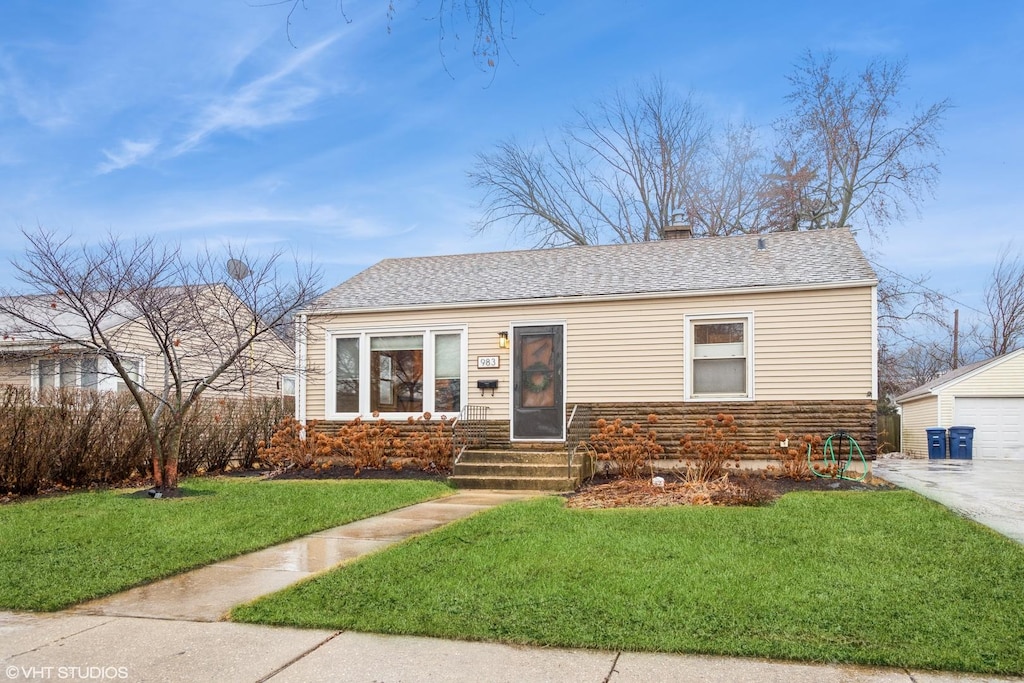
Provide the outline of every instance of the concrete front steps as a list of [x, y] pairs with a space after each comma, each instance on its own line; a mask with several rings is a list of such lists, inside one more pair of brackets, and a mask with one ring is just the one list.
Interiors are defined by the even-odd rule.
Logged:
[[563, 492], [575, 490], [580, 483], [581, 463], [576, 461], [570, 473], [567, 464], [567, 454], [565, 450], [481, 450], [467, 450], [455, 465], [449, 481], [458, 488], [467, 489], [524, 490], [538, 491]]

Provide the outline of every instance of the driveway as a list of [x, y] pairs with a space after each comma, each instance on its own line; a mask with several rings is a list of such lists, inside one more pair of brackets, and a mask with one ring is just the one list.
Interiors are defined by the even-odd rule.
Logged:
[[1012, 539], [1024, 544], [1024, 460], [938, 460], [881, 458], [873, 464], [873, 474], [901, 487], [911, 490], [931, 499]]

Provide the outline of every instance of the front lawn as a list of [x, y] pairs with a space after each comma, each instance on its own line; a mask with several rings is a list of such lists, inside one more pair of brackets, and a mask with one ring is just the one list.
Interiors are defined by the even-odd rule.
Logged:
[[411, 481], [271, 482], [248, 479], [205, 478], [187, 480], [181, 487], [186, 495], [178, 499], [153, 500], [116, 491], [85, 493], [0, 506], [0, 609], [54, 610], [314, 532], [446, 494], [451, 490], [439, 482]]
[[238, 609], [231, 615], [238, 621], [568, 647], [718, 654], [981, 672], [1024, 673], [1024, 548], [910, 492], [788, 494], [769, 508], [676, 508], [652, 510], [567, 510], [560, 499], [550, 498], [504, 506], [447, 527]]

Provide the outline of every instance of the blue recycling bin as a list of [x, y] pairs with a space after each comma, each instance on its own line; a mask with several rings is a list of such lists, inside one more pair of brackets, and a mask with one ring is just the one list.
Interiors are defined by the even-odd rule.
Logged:
[[926, 428], [928, 447], [928, 455], [929, 459], [945, 459], [947, 454], [946, 429], [941, 427], [934, 427], [932, 428]]
[[951, 426], [949, 429], [949, 457], [955, 459], [972, 459], [973, 455], [973, 438], [975, 427], [967, 426]]

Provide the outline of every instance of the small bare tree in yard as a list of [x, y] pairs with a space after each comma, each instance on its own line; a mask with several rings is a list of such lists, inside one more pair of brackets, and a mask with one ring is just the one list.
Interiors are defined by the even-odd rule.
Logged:
[[264, 258], [226, 248], [222, 254], [207, 250], [193, 257], [176, 246], [161, 245], [151, 238], [120, 241], [111, 235], [96, 245], [76, 245], [69, 239], [43, 229], [26, 235], [29, 246], [23, 260], [13, 262], [24, 291], [0, 295], [0, 313], [17, 322], [21, 336], [50, 343], [53, 353], [89, 353], [130, 391], [145, 424], [151, 449], [155, 488], [172, 494], [178, 486], [178, 460], [184, 419], [208, 390], [250, 393], [254, 383], [294, 372], [293, 360], [280, 336], [296, 311], [314, 298], [321, 278], [318, 269], [296, 263], [286, 268], [278, 252]]

